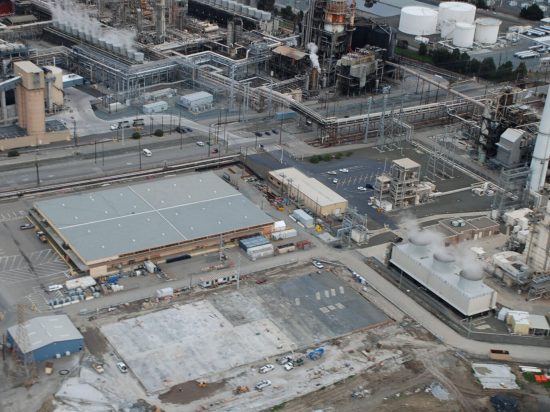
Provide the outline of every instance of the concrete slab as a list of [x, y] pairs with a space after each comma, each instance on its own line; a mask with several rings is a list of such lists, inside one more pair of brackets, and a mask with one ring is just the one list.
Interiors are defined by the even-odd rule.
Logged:
[[150, 394], [165, 391], [176, 384], [192, 380], [208, 379], [209, 375], [218, 373], [293, 349], [309, 346], [388, 320], [384, 314], [329, 272], [322, 272], [249, 288], [244, 288], [226, 293], [214, 294], [203, 300], [104, 326], [100, 329]]

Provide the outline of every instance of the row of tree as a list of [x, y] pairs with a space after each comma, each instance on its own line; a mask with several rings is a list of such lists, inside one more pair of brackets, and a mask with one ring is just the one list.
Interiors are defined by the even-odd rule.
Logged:
[[419, 55], [430, 55], [434, 65], [452, 71], [471, 76], [476, 76], [493, 81], [500, 82], [524, 79], [528, 71], [526, 65], [522, 61], [514, 71], [513, 64], [509, 61], [505, 62], [497, 67], [492, 57], [485, 58], [481, 61], [471, 58], [469, 54], [465, 52], [461, 53], [459, 49], [454, 49], [452, 52], [447, 49], [440, 48], [429, 51], [425, 44], [420, 44], [419, 51]]

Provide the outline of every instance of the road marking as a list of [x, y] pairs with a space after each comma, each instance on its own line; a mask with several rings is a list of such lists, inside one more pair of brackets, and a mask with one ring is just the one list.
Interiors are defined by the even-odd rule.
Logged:
[[300, 298], [295, 298], [295, 304], [296, 306], [300, 306]]
[[344, 295], [345, 291], [343, 286], [339, 286], [339, 290], [342, 295], [343, 293]]
[[319, 309], [322, 313], [326, 314], [330, 312], [330, 310], [326, 307], [320, 307]]
[[330, 294], [328, 290], [325, 290], [324, 293], [326, 298], [329, 298], [330, 296]]
[[320, 292], [316, 292], [315, 297], [316, 295], [316, 300], [321, 300], [321, 297]]
[[346, 307], [341, 303], [337, 303], [334, 305], [340, 309], [344, 309]]
[[330, 291], [332, 296], [336, 296], [336, 290], [335, 289], [331, 289]]
[[0, 283], [13, 284], [34, 280], [37, 278], [51, 278], [58, 275], [62, 279], [67, 277], [69, 270], [67, 266], [52, 249], [44, 249], [38, 251], [32, 252], [28, 257], [34, 269], [34, 273], [25, 259], [21, 255], [5, 256], [0, 256]]
[[328, 308], [329, 309], [332, 311], [336, 310], [336, 307], [332, 305], [329, 305]]

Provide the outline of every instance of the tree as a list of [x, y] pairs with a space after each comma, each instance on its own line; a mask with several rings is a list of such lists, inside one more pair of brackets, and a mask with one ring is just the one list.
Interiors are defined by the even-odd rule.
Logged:
[[158, 137], [162, 137], [164, 133], [163, 130], [159, 129], [157, 129], [154, 131], [154, 135]]
[[534, 21], [538, 21], [545, 17], [543, 12], [537, 4], [533, 4], [526, 8], [525, 7], [521, 9], [520, 13], [520, 17], [530, 20]]
[[526, 64], [523, 62], [521, 62], [518, 66], [515, 71], [515, 78], [517, 78], [519, 80], [523, 80], [526, 78], [528, 71]]
[[479, 72], [479, 76], [486, 79], [491, 79], [494, 75], [496, 71], [496, 66], [494, 61], [492, 57], [488, 57], [490, 58], [486, 58], [480, 63]]
[[283, 19], [291, 21], [295, 21], [294, 20], [296, 17], [291, 6], [286, 6], [280, 10], [280, 15]]
[[137, 131], [133, 132], [133, 133], [131, 137], [134, 139], [136, 139], [136, 140], [141, 138], [141, 134]]
[[258, 9], [266, 11], [272, 11], [274, 10], [274, 6], [275, 0], [258, 0], [257, 5]]
[[475, 74], [477, 75], [480, 69], [480, 63], [477, 59], [473, 58], [475, 59], [471, 59], [469, 63], [469, 74]]
[[509, 60], [498, 67], [494, 76], [492, 77], [497, 81], [508, 81], [514, 79], [513, 65]]
[[427, 47], [425, 43], [421, 43], [418, 50], [418, 54], [422, 56], [427, 55], [428, 49], [427, 51]]
[[489, 8], [487, 4], [486, 0], [476, 0], [474, 3], [478, 9], [487, 9]]

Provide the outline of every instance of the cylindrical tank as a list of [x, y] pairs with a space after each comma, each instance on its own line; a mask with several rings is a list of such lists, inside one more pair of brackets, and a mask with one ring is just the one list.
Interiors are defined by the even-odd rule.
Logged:
[[456, 23], [453, 35], [453, 45], [457, 47], [466, 48], [472, 48], [475, 32], [475, 25], [468, 23], [459, 22]]
[[476, 27], [474, 39], [477, 42], [485, 44], [495, 44], [498, 38], [499, 29], [501, 22], [500, 20], [492, 18], [480, 18], [476, 20]]
[[459, 22], [470, 23], [470, 24], [474, 23], [476, 10], [475, 6], [471, 4], [462, 2], [444, 2], [439, 4], [439, 9], [438, 24], [440, 29], [444, 21], [448, 21], [456, 23]]
[[436, 32], [438, 14], [435, 10], [425, 7], [410, 6], [408, 7], [404, 7], [401, 11], [399, 30], [404, 33], [414, 35], [430, 35]]

